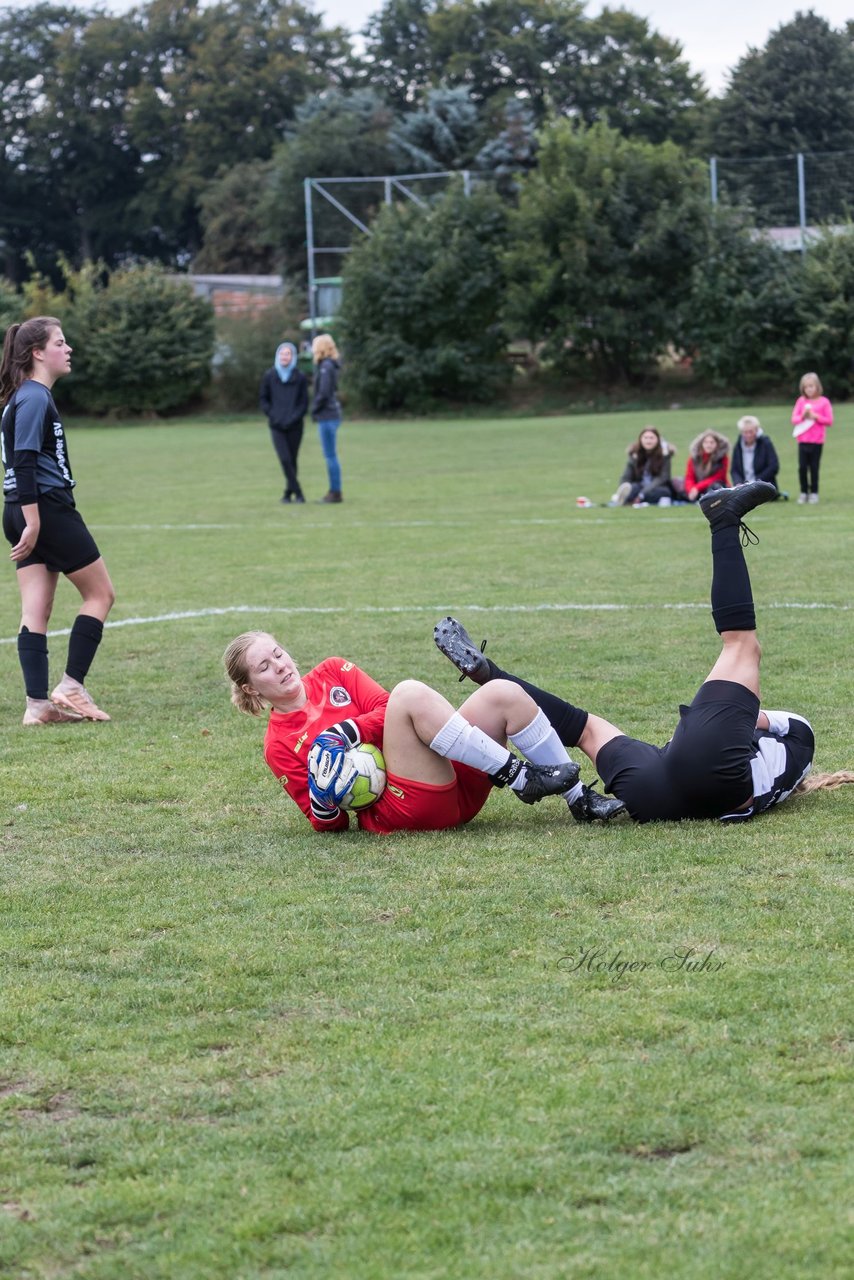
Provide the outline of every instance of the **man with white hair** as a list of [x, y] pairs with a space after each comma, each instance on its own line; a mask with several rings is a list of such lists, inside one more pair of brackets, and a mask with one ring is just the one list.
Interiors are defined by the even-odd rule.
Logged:
[[766, 481], [777, 486], [777, 476], [779, 469], [778, 457], [773, 444], [768, 436], [763, 432], [758, 418], [752, 415], [745, 415], [738, 420], [739, 438], [733, 450], [731, 465], [732, 484], [739, 485], [759, 480]]

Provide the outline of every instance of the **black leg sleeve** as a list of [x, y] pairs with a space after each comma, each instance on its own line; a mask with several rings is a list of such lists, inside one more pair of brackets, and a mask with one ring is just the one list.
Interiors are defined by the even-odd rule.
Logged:
[[719, 634], [725, 631], [754, 631], [756, 627], [755, 612], [751, 584], [744, 554], [740, 541], [739, 527], [734, 525], [712, 531], [711, 543], [713, 567], [712, 571], [711, 600], [713, 620]]
[[499, 678], [509, 680], [525, 690], [547, 717], [564, 745], [573, 747], [577, 745], [586, 725], [589, 713], [573, 705], [556, 695], [540, 688], [520, 677], [501, 669], [488, 658], [491, 679]]
[[80, 613], [74, 621], [69, 640], [66, 674], [83, 684], [103, 635], [103, 623], [100, 619]]
[[24, 679], [27, 696], [34, 699], [46, 700], [48, 696], [48, 681], [49, 675], [47, 637], [42, 633], [31, 633], [27, 627], [23, 627], [17, 639], [18, 656]]

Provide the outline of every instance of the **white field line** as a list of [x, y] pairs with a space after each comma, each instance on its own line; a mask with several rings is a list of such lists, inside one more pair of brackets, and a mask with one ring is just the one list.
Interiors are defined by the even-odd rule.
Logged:
[[[419, 529], [426, 528], [471, 527], [478, 520], [464, 517], [445, 517], [407, 520], [355, 519], [347, 513], [338, 513], [333, 517], [324, 518], [320, 513], [314, 515], [299, 506], [295, 506], [293, 524], [309, 528], [338, 528], [345, 522], [348, 529], [361, 528]], [[130, 532], [188, 532], [218, 530], [244, 530], [248, 528], [281, 530], [290, 525], [283, 525], [282, 520], [265, 519], [260, 521], [198, 522], [176, 523], [116, 523], [88, 522], [92, 531]], [[589, 514], [584, 510], [570, 508], [565, 513], [552, 517], [534, 517], [502, 518], [502, 524], [512, 526], [566, 526], [568, 522], [582, 524], [613, 525], [614, 515]], [[684, 524], [685, 514], [664, 515], [656, 511], [655, 526], [663, 523]], [[809, 518], [812, 523], [830, 518], [832, 513], [826, 511], [821, 513], [810, 512]], [[290, 516], [283, 512], [281, 517], [287, 521]]]
[[[685, 602], [680, 603], [631, 604], [611, 603], [544, 603], [525, 605], [500, 604], [491, 606], [474, 604], [457, 605], [349, 606], [296, 606], [238, 605], [171, 612], [143, 617], [133, 617], [105, 622], [105, 628], [119, 628], [239, 614], [264, 615], [395, 615], [428, 613], [437, 618], [445, 616], [450, 612], [465, 616], [472, 613], [491, 614], [509, 613], [620, 612], [663, 610], [709, 610], [709, 602]], [[816, 602], [781, 601], [761, 604], [761, 609], [848, 612], [854, 606], [843, 604]], [[70, 627], [48, 631], [48, 636], [62, 636], [70, 634]], [[16, 636], [0, 638], [0, 645], [16, 644]]]

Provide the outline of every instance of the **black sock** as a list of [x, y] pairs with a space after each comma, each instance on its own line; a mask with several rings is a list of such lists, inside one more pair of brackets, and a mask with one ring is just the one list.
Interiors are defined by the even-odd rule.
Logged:
[[70, 634], [66, 670], [67, 674], [82, 684], [84, 682], [102, 637], [103, 631], [103, 622], [95, 617], [81, 614], [75, 620]]
[[560, 697], [542, 689], [517, 676], [502, 670], [492, 660], [488, 659], [490, 671], [490, 679], [499, 678], [509, 680], [525, 690], [546, 716], [563, 744], [567, 746], [576, 746], [585, 728], [589, 713], [574, 706]]
[[711, 541], [713, 566], [711, 590], [712, 615], [718, 633], [731, 630], [742, 631], [752, 631], [756, 629], [755, 611], [750, 579], [737, 525], [723, 527], [712, 532]]
[[48, 699], [48, 679], [49, 675], [47, 637], [42, 633], [32, 633], [25, 625], [17, 637], [18, 655], [24, 678], [27, 697], [43, 700]]

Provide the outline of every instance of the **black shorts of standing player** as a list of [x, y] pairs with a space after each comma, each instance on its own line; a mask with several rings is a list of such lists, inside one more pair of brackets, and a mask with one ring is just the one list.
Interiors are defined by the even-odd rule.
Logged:
[[[101, 553], [76, 506], [69, 490], [57, 488], [39, 494], [38, 504], [41, 523], [38, 540], [32, 552], [15, 565], [18, 571], [37, 564], [44, 565], [50, 573], [71, 574], [97, 561]], [[18, 543], [27, 525], [20, 503], [4, 503], [3, 532], [12, 547]]]
[[[435, 642], [463, 674], [482, 684], [498, 676], [519, 682], [545, 712], [564, 744], [580, 747], [597, 768], [605, 789], [622, 801], [631, 818], [639, 822], [709, 817], [732, 822], [749, 818], [786, 799], [803, 782], [811, 768], [816, 743], [809, 723], [795, 713], [761, 710], [759, 696], [759, 648], [751, 586], [743, 550], [748, 539], [756, 540], [741, 520], [747, 512], [777, 496], [775, 486], [760, 481], [730, 489], [719, 489], [706, 494], [698, 503], [711, 527], [712, 571], [711, 599], [713, 620], [722, 642], [721, 654], [689, 707], [680, 707], [680, 720], [670, 741], [663, 748], [629, 737], [608, 721], [503, 670], [477, 649], [462, 626], [449, 617], [434, 628]], [[821, 775], [827, 786], [854, 779], [854, 775]]]

